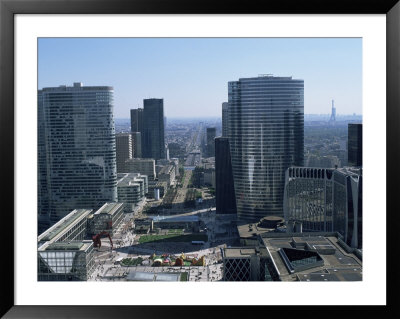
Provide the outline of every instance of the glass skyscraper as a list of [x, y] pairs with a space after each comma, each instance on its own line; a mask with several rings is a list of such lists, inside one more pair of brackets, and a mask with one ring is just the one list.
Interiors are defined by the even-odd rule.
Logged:
[[104, 86], [85, 87], [80, 83], [74, 83], [73, 87], [64, 86], [44, 88], [38, 91], [38, 206], [39, 222], [53, 224], [65, 216], [74, 209], [79, 208], [97, 209], [107, 202], [117, 202], [116, 148], [113, 112], [113, 88]]
[[164, 126], [164, 116], [163, 99], [152, 98], [150, 99], [144, 99], [143, 120], [142, 145], [142, 154], [143, 158], [164, 159], [165, 157], [165, 149]]
[[304, 81], [295, 79], [291, 77], [274, 77], [269, 75], [250, 78], [243, 78], [228, 83], [229, 123], [229, 140], [231, 153], [234, 184], [237, 206], [238, 221], [251, 222], [257, 221], [268, 215], [283, 216], [283, 201], [285, 177], [285, 172], [288, 167], [294, 165], [299, 166], [303, 165], [304, 149]]
[[228, 137], [228, 117], [228, 102], [223, 102], [222, 105], [222, 137]]

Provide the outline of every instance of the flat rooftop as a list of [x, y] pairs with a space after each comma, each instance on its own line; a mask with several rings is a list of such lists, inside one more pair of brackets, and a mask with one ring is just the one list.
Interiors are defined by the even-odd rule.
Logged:
[[81, 241], [62, 242], [52, 243], [48, 243], [48, 242], [44, 244], [40, 247], [39, 246], [38, 251], [86, 251], [92, 244], [93, 246], [93, 241], [91, 240], [85, 240]]
[[122, 206], [123, 208], [123, 203], [105, 203], [101, 208], [97, 210], [94, 214], [108, 214], [112, 215], [116, 213]]
[[268, 252], [266, 248], [245, 247], [234, 247], [230, 248], [223, 248], [224, 256], [226, 258], [241, 258], [245, 257], [247, 258], [253, 256], [251, 255], [265, 256], [269, 256]]
[[[261, 240], [268, 249], [280, 274], [281, 281], [358, 281], [362, 280], [362, 261], [353, 253], [348, 253], [341, 245], [337, 236], [333, 233], [320, 234], [306, 233], [298, 234], [291, 236], [287, 234], [265, 233], [260, 236]], [[317, 252], [323, 261], [323, 266], [316, 263], [316, 267], [294, 273], [290, 273], [285, 265], [285, 261], [282, 258], [280, 250], [284, 249], [288, 249], [313, 252]]]
[[245, 239], [253, 238], [255, 239], [259, 235], [263, 233], [270, 232], [272, 232], [276, 229], [272, 228], [266, 228], [258, 226], [257, 227], [257, 223], [254, 223], [250, 224], [238, 225], [237, 227], [239, 235], [240, 238]]
[[92, 211], [91, 209], [75, 209], [70, 213], [59, 221], [44, 232], [38, 236], [38, 242], [43, 241], [53, 241], [57, 240], [57, 237], [61, 237], [70, 227], [72, 227], [80, 221], [88, 216]]

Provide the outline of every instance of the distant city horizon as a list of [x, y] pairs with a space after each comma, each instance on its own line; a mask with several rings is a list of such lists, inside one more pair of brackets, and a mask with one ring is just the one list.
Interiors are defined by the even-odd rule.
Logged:
[[129, 117], [130, 109], [143, 107], [143, 99], [152, 98], [164, 98], [164, 114], [168, 117], [189, 117], [204, 114], [217, 117], [221, 112], [221, 104], [227, 101], [228, 82], [243, 78], [270, 75], [304, 80], [304, 89], [305, 113], [330, 113], [332, 100], [334, 98], [338, 112], [345, 110], [350, 114], [362, 112], [362, 38], [123, 38], [38, 38], [38, 88], [51, 87], [79, 82], [86, 86], [112, 86], [114, 90], [114, 113], [117, 118]]

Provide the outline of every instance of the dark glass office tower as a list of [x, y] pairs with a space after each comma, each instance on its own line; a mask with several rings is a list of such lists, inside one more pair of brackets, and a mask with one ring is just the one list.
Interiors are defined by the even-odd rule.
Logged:
[[232, 166], [237, 207], [238, 221], [254, 222], [268, 215], [283, 216], [283, 203], [285, 172], [289, 166], [303, 166], [304, 152], [304, 81], [292, 79], [291, 77], [275, 77], [267, 75], [251, 78], [244, 78], [228, 83], [229, 123], [229, 139], [232, 161]]
[[142, 157], [141, 138], [141, 133], [139, 132], [132, 132], [132, 145], [133, 143], [132, 150], [132, 158], [140, 158]]
[[362, 124], [348, 124], [348, 164], [349, 166], [358, 167], [362, 167]]
[[113, 88], [103, 86], [85, 87], [80, 83], [74, 83], [73, 87], [64, 86], [44, 88], [38, 91], [38, 207], [39, 221], [47, 220], [51, 224], [55, 223], [76, 208], [98, 209], [106, 202], [113, 202], [117, 201], [116, 174], [116, 148], [113, 112]]
[[216, 137], [215, 140], [215, 164], [216, 186], [216, 214], [236, 214], [236, 204], [232, 171], [231, 159], [229, 146], [229, 142], [228, 138], [224, 137]]
[[163, 99], [150, 98], [152, 99], [144, 99], [143, 123], [142, 142], [142, 154], [143, 158], [164, 159], [165, 157], [165, 150], [164, 127], [164, 120]]
[[130, 110], [131, 120], [131, 132], [142, 132], [143, 126], [143, 109], [141, 108], [137, 108], [139, 109], [132, 109]]
[[215, 156], [215, 145], [214, 140], [216, 136], [216, 129], [215, 127], [211, 127], [206, 129], [207, 147], [207, 155], [208, 157], [212, 157]]
[[228, 102], [223, 102], [222, 105], [222, 136], [224, 137], [228, 137]]

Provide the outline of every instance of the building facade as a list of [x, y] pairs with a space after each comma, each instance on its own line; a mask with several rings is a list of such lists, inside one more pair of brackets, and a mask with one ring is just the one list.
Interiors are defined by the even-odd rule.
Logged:
[[214, 127], [210, 127], [206, 129], [207, 147], [207, 155], [208, 157], [212, 157], [215, 156], [215, 144], [214, 140], [216, 136], [216, 128]]
[[131, 122], [131, 132], [142, 132], [143, 130], [143, 110], [142, 108], [138, 108], [136, 109], [132, 109], [130, 110]]
[[215, 172], [216, 180], [215, 184], [216, 208], [216, 214], [236, 214], [236, 202], [234, 188], [232, 169], [230, 152], [229, 143], [229, 139], [225, 137], [219, 137], [215, 139]]
[[229, 136], [234, 184], [237, 206], [238, 221], [257, 221], [268, 215], [283, 216], [283, 200], [285, 177], [285, 172], [288, 167], [294, 165], [303, 165], [304, 149], [304, 81], [293, 79], [289, 77], [275, 77], [267, 75], [251, 78], [244, 78], [228, 83], [229, 123]]
[[125, 204], [116, 202], [114, 203], [105, 203], [104, 205], [88, 218], [88, 233], [92, 236], [100, 233], [104, 231], [108, 232], [112, 236], [113, 236], [124, 218], [123, 209]]
[[228, 137], [228, 124], [229, 126], [228, 117], [228, 102], [223, 102], [222, 105], [222, 137]]
[[113, 201], [117, 200], [116, 181], [116, 157], [115, 134], [113, 111], [113, 88], [104, 86], [85, 87], [80, 83], [76, 83], [71, 87], [64, 86], [44, 88], [38, 91], [38, 207], [39, 221], [46, 221], [51, 225], [65, 216], [73, 209], [77, 207], [81, 208], [96, 209], [106, 201]]
[[358, 167], [362, 167], [362, 124], [355, 124], [349, 123], [348, 126], [348, 166]]
[[148, 180], [147, 176], [133, 173], [126, 174], [118, 174], [118, 181], [117, 185], [118, 197], [118, 202], [125, 204], [124, 208], [124, 212], [128, 213], [132, 212], [139, 203], [145, 199], [145, 195], [148, 191]]
[[332, 169], [295, 167], [287, 169], [285, 184], [284, 209], [285, 219], [288, 223], [295, 222], [301, 223], [303, 232], [337, 232], [341, 234], [348, 245], [354, 248], [362, 248], [362, 170], [349, 168]]
[[132, 158], [132, 138], [131, 133], [118, 133], [120, 134], [116, 134], [116, 157], [117, 173], [121, 173], [126, 172], [126, 168], [125, 164], [126, 160], [127, 160]]
[[75, 209], [66, 216], [38, 236], [38, 249], [37, 253], [38, 271], [38, 281], [84, 281], [88, 280], [94, 269], [94, 265], [93, 244], [92, 240], [86, 240], [88, 219], [92, 210], [86, 209]]
[[135, 158], [131, 159], [126, 160], [126, 166], [128, 174], [129, 173], [140, 173], [140, 174], [148, 176], [149, 181], [150, 180], [154, 180], [156, 176], [155, 164], [155, 160], [153, 159], [142, 159]]
[[144, 99], [143, 123], [142, 142], [142, 152], [143, 158], [164, 159], [165, 157], [165, 149], [164, 126], [164, 108], [163, 99], [150, 98], [152, 99]]

